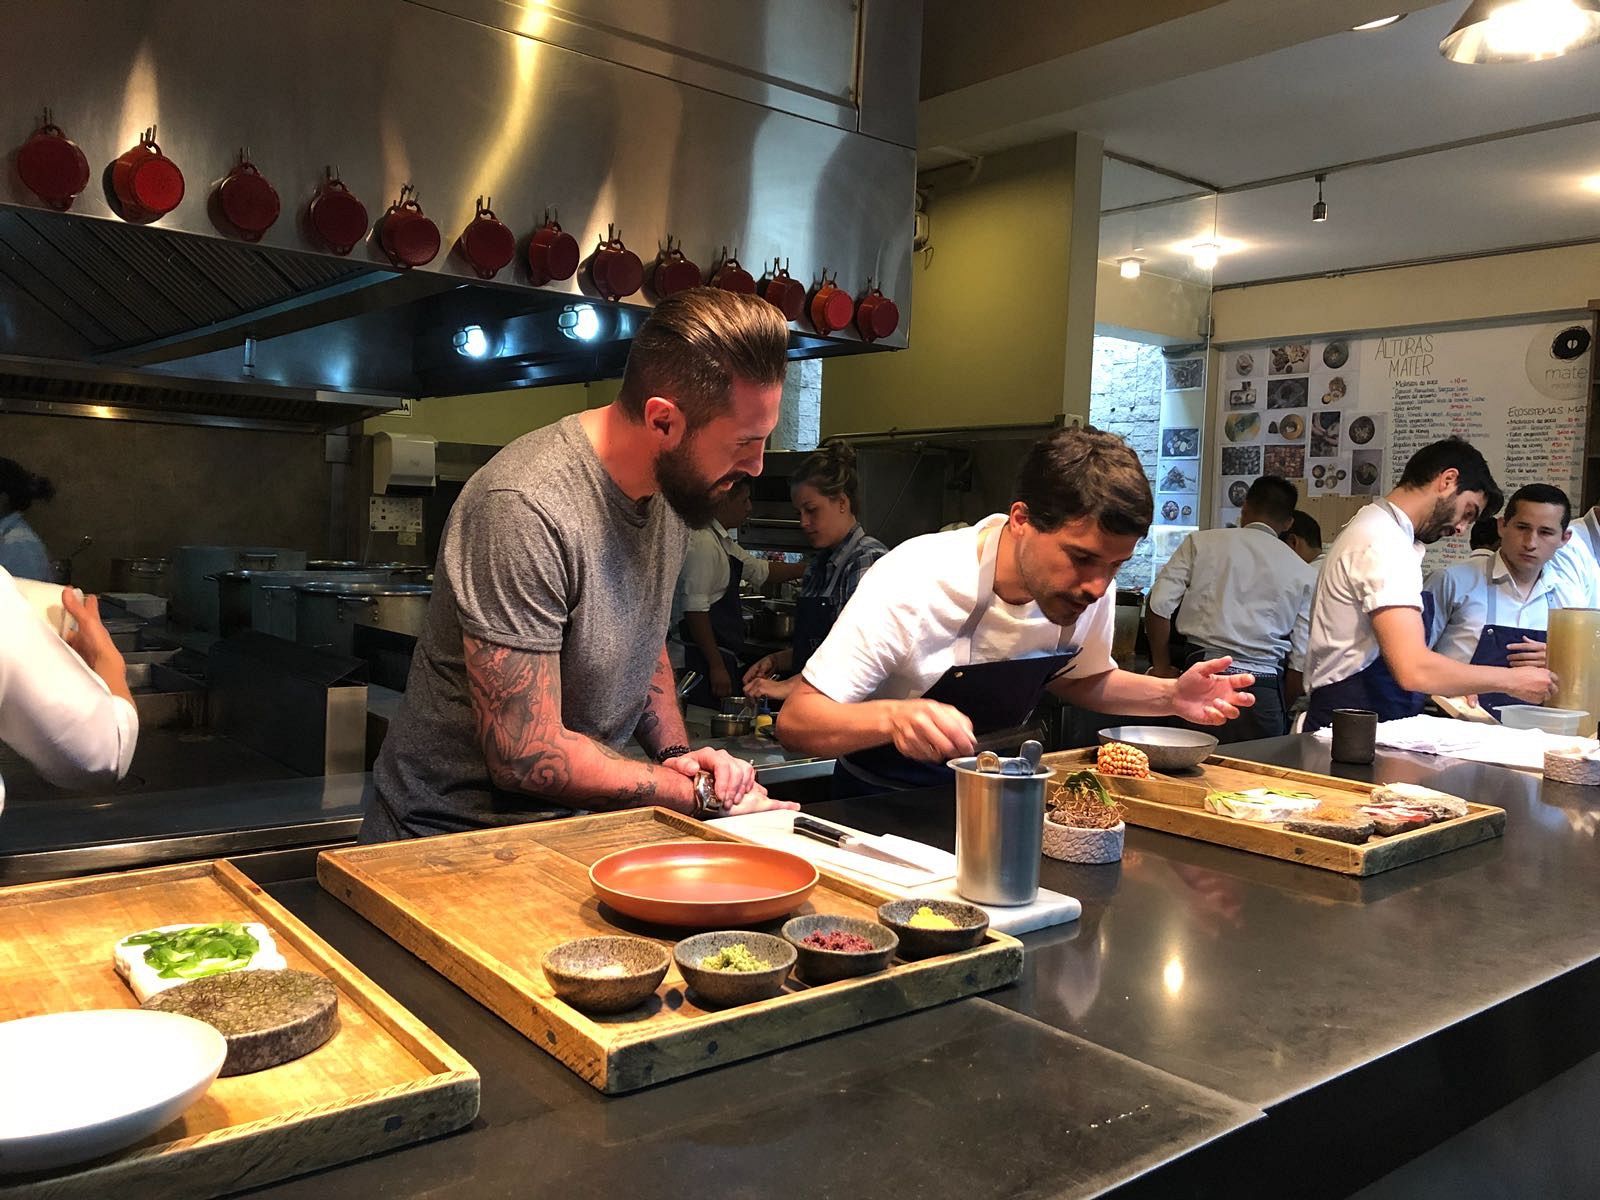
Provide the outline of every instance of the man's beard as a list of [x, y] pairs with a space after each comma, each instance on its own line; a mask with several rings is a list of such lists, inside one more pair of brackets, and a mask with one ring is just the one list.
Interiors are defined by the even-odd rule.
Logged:
[[746, 477], [743, 473], [733, 473], [708, 483], [695, 472], [690, 451], [690, 438], [685, 438], [678, 448], [658, 456], [655, 468], [656, 482], [664, 499], [691, 528], [700, 529], [709, 526], [720, 502], [727, 492], [727, 485]]
[[1455, 515], [1455, 497], [1453, 493], [1449, 498], [1437, 500], [1429, 516], [1416, 530], [1416, 540], [1423, 545], [1431, 545], [1454, 532], [1457, 526]]
[[1082, 615], [1094, 598], [1083, 594], [1053, 593], [1048, 591], [1044, 582], [1033, 570], [1028, 554], [1019, 548], [1018, 565], [1023, 584], [1046, 617], [1055, 625], [1063, 627], [1070, 626]]

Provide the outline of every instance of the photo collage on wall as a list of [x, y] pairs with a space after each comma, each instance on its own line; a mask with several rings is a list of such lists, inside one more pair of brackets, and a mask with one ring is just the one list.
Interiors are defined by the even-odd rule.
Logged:
[[1385, 413], [1360, 411], [1357, 343], [1351, 339], [1289, 341], [1234, 347], [1219, 352], [1224, 372], [1218, 407], [1221, 479], [1216, 501], [1218, 525], [1236, 525], [1249, 485], [1262, 474], [1276, 474], [1293, 481], [1303, 497], [1378, 495], [1384, 484]]
[[[1163, 386], [1155, 488], [1155, 527], [1179, 526], [1186, 532], [1199, 526], [1200, 474], [1205, 405], [1205, 359], [1201, 353], [1167, 359], [1163, 363]], [[1171, 553], [1159, 553], [1165, 539], [1155, 538], [1157, 568]]]

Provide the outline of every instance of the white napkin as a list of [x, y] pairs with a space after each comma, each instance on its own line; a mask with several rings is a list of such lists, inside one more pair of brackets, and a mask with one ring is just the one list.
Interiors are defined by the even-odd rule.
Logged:
[[[1520, 730], [1423, 715], [1378, 723], [1375, 743], [1382, 748], [1418, 752], [1542, 772], [1545, 752], [1551, 750], [1564, 753], [1585, 754], [1600, 748], [1597, 740], [1548, 733], [1540, 730]], [[1331, 738], [1331, 729], [1323, 728], [1312, 735], [1325, 742]]]

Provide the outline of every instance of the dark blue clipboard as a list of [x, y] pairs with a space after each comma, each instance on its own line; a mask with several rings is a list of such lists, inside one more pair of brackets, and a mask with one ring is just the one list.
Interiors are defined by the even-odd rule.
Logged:
[[977, 735], [1018, 727], [1026, 721], [1038, 703], [1047, 684], [1066, 668], [1079, 652], [1080, 647], [1071, 647], [1062, 651], [1029, 657], [951, 667], [924, 693], [923, 698], [951, 705], [969, 716]]

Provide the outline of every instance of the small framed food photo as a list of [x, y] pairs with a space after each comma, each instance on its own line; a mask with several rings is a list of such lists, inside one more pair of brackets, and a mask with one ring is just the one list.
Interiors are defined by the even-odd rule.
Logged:
[[1267, 385], [1266, 406], [1268, 410], [1307, 408], [1309, 400], [1309, 379], [1302, 377], [1271, 380]]
[[1244, 476], [1224, 476], [1221, 481], [1219, 495], [1219, 503], [1225, 509], [1237, 509], [1242, 507], [1250, 486], [1254, 481], [1254, 477]]
[[1287, 343], [1270, 346], [1268, 350], [1269, 366], [1268, 374], [1272, 376], [1289, 375], [1304, 375], [1308, 373], [1310, 365], [1310, 344], [1301, 343]]
[[1307, 414], [1298, 410], [1278, 413], [1269, 412], [1266, 416], [1266, 441], [1268, 445], [1287, 444], [1301, 446], [1305, 445], [1308, 426]]
[[1222, 359], [1225, 365], [1225, 374], [1227, 378], [1237, 380], [1250, 380], [1264, 375], [1258, 364], [1261, 354], [1259, 350], [1224, 351]]
[[1260, 441], [1265, 424], [1260, 413], [1252, 411], [1228, 413], [1223, 420], [1223, 437], [1225, 445], [1254, 444]]
[[1170, 359], [1165, 362], [1164, 385], [1165, 390], [1188, 390], [1204, 387], [1204, 359], [1201, 355], [1177, 359]]
[[1350, 449], [1357, 450], [1364, 448], [1377, 450], [1382, 449], [1387, 445], [1386, 438], [1387, 413], [1377, 412], [1373, 413], [1353, 413], [1347, 418], [1345, 438]]
[[1331, 370], [1340, 370], [1349, 362], [1351, 351], [1349, 341], [1341, 339], [1328, 342], [1320, 347], [1320, 358], [1323, 366]]
[[1269, 445], [1264, 448], [1263, 474], [1276, 475], [1292, 480], [1305, 478], [1306, 453], [1303, 445]]
[[1339, 410], [1313, 410], [1310, 414], [1310, 428], [1309, 457], [1313, 459], [1331, 458], [1343, 449], [1341, 438], [1343, 412]]
[[1353, 470], [1350, 453], [1346, 452], [1328, 459], [1311, 463], [1306, 481], [1306, 491], [1309, 498], [1322, 496], [1348, 496], [1352, 494]]
[[1360, 496], [1374, 496], [1382, 494], [1386, 489], [1384, 485], [1384, 459], [1387, 451], [1379, 449], [1358, 449], [1351, 452], [1351, 481], [1350, 494]]
[[1221, 449], [1221, 471], [1224, 476], [1245, 476], [1252, 479], [1262, 474], [1262, 447], [1258, 445], [1224, 445]]
[[1200, 449], [1200, 432], [1198, 428], [1164, 428], [1161, 433], [1161, 453], [1162, 457], [1181, 458], [1190, 458], [1198, 456]]
[[1337, 373], [1327, 376], [1313, 377], [1311, 392], [1317, 399], [1317, 406], [1325, 407], [1343, 405], [1348, 399], [1352, 405], [1355, 400], [1350, 396], [1351, 388], [1349, 379], [1342, 373]]
[[1194, 458], [1174, 459], [1162, 459], [1158, 462], [1155, 491], [1159, 493], [1179, 493], [1191, 496], [1198, 493], [1200, 473], [1199, 460]]
[[1257, 408], [1260, 394], [1253, 380], [1243, 380], [1231, 385], [1227, 391], [1227, 407], [1230, 411], [1253, 410]]

